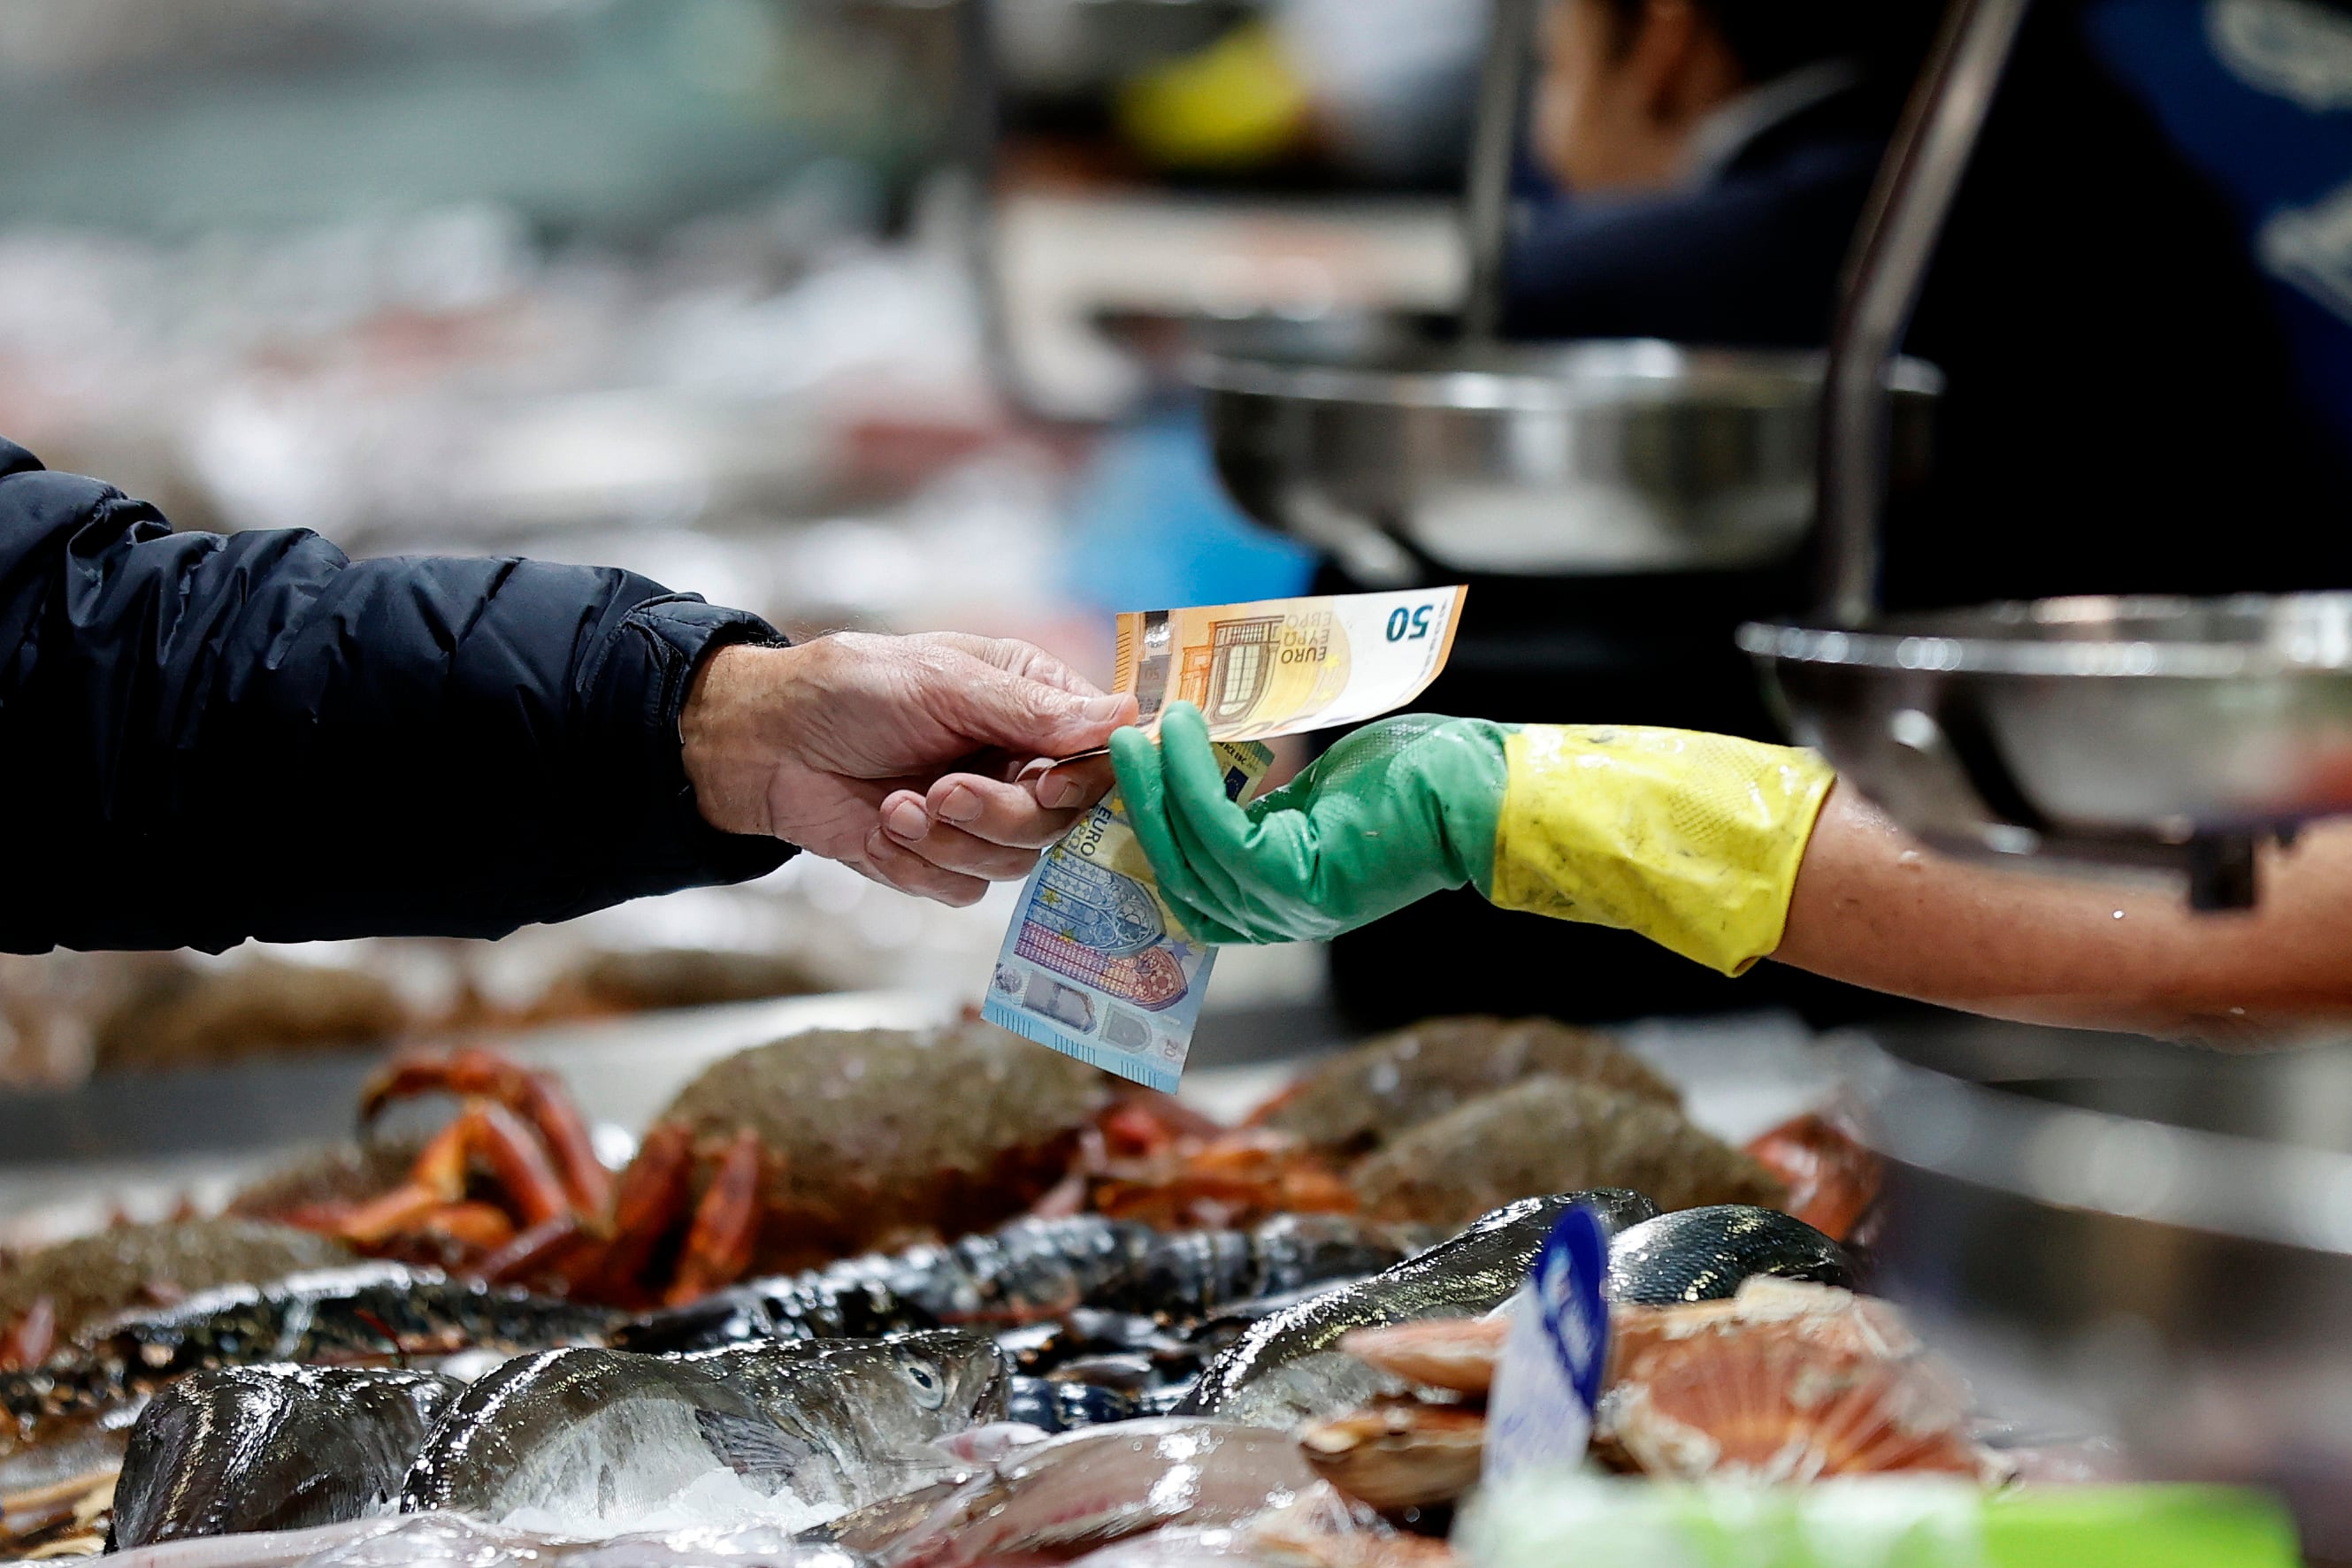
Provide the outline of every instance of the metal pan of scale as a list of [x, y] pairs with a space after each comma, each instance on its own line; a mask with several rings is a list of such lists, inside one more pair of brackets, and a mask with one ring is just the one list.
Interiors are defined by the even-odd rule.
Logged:
[[2201, 907], [2237, 907], [2252, 902], [2253, 843], [2315, 818], [2352, 811], [2352, 592], [2213, 600], [2077, 598], [1885, 618], [1864, 632], [1750, 624], [1739, 641], [1762, 669], [1794, 737], [1818, 749], [1907, 829], [1942, 848], [1974, 854], [2045, 854], [2186, 869]]
[[1860, 1126], [1888, 1164], [1874, 1257], [1876, 1287], [1920, 1313], [1934, 1342], [1961, 1361], [1986, 1407], [2004, 1412], [2025, 1444], [2102, 1430], [2121, 1437], [2135, 1472], [2276, 1488], [2294, 1507], [2310, 1562], [2352, 1562], [2352, 1041], [2233, 1056], [2145, 1039], [1959, 1020], [1874, 1030], [1879, 1049], [1858, 1048], [1852, 1077]]
[[[1822, 368], [1820, 355], [1688, 348], [1657, 340], [1469, 343], [1374, 316], [1209, 332], [1185, 369], [1202, 393], [1215, 465], [1230, 494], [1259, 522], [1330, 550], [1364, 580], [1396, 581], [1486, 572], [1540, 576], [1737, 570], [1785, 560], [1804, 538], [1814, 514], [1814, 462]], [[1897, 486], [1924, 470], [1939, 376], [1930, 366], [1906, 361], [1893, 372]]]

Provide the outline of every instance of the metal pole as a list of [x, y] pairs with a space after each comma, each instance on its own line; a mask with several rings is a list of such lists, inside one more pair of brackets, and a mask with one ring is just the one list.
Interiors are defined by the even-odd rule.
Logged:
[[1826, 372], [1818, 472], [1819, 505], [1824, 549], [1824, 612], [1833, 625], [1860, 625], [1878, 610], [1891, 411], [1885, 379], [1915, 311], [1927, 272], [2031, 0], [1953, 0], [1941, 33], [1881, 170], [1854, 247]]
[[963, 185], [966, 260], [981, 308], [982, 353], [994, 385], [1017, 403], [1026, 402], [1010, 337], [997, 261], [996, 229], [999, 166], [1003, 134], [1003, 107], [996, 51], [995, 0], [957, 0], [956, 30], [959, 67], [956, 99], [950, 117], [950, 166]]
[[1476, 115], [1468, 162], [1464, 217], [1470, 282], [1464, 314], [1464, 336], [1473, 341], [1495, 338], [1501, 316], [1504, 268], [1510, 227], [1512, 179], [1519, 141], [1527, 78], [1539, 0], [1491, 0], [1489, 34], [1481, 74]]

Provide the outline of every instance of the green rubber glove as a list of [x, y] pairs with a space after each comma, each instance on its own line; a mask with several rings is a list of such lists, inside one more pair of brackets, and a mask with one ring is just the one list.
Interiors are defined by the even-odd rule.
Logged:
[[1160, 744], [1132, 727], [1112, 736], [1112, 753], [1129, 823], [1158, 874], [1161, 894], [1194, 936], [1213, 943], [1265, 943], [1320, 939], [1359, 927], [1433, 893], [1475, 883], [1484, 894], [1491, 889], [1497, 827], [1508, 775], [1505, 742], [1516, 727], [1481, 720], [1412, 715], [1386, 719], [1343, 737], [1292, 782], [1244, 808], [1228, 801], [1204, 721], [1194, 706], [1177, 702], [1162, 716]]
[[1230, 803], [1198, 710], [1174, 704], [1163, 720], [1160, 747], [1132, 728], [1113, 736], [1113, 753], [1130, 821], [1171, 908], [1198, 938], [1214, 943], [1318, 939], [1349, 931], [1440, 890], [1473, 883], [1496, 907], [1634, 931], [1718, 972], [1738, 975], [1780, 946], [1806, 847], [1835, 776], [1813, 753], [1728, 737], [1641, 727], [1514, 725], [1416, 715], [1391, 718], [1349, 735], [1291, 784], [1244, 809]]

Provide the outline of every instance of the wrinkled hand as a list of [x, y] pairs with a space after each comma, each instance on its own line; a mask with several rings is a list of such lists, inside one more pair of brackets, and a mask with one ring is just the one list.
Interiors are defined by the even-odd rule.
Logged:
[[1046, 760], [1097, 749], [1136, 711], [1132, 697], [1108, 695], [1028, 643], [947, 633], [898, 637], [843, 633], [785, 648], [727, 647], [705, 662], [681, 717], [686, 768], [705, 819], [726, 831], [772, 835], [844, 863], [885, 884], [958, 906], [978, 901], [989, 881], [1018, 880], [1108, 789], [1113, 777], [1107, 759], [1051, 768]]

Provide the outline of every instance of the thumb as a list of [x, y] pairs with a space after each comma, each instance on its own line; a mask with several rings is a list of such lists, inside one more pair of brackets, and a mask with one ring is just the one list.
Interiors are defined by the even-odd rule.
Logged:
[[1021, 755], [1059, 758], [1103, 748], [1115, 730], [1135, 719], [1138, 706], [1132, 695], [1076, 693], [972, 659], [946, 674], [950, 690], [941, 695], [943, 710], [954, 716], [958, 729], [976, 741]]

